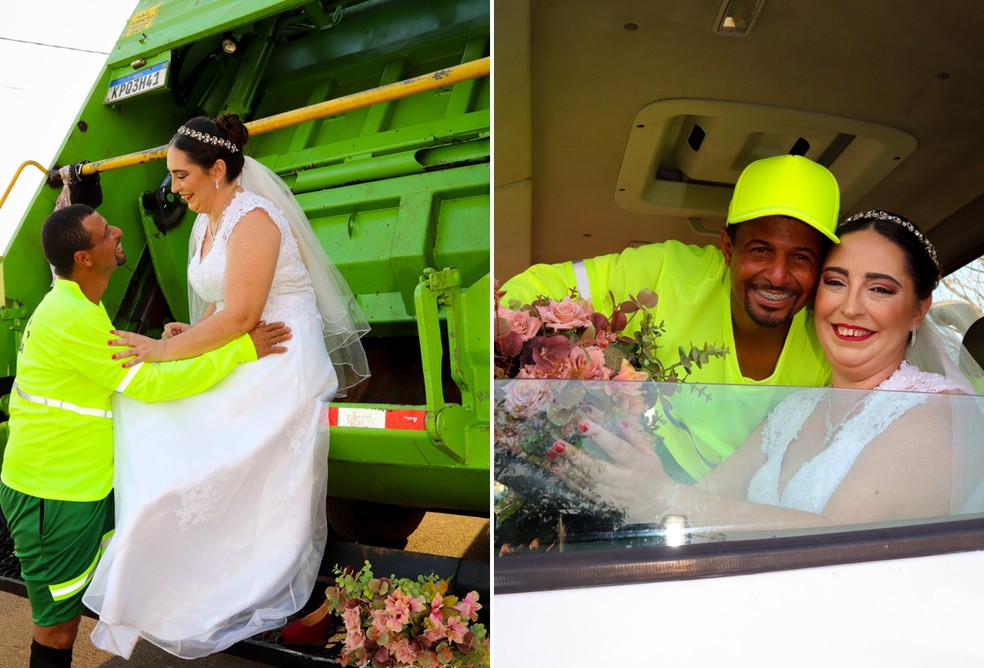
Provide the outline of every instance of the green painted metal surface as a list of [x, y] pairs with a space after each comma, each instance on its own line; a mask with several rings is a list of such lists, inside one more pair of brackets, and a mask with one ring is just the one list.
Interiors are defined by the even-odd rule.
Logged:
[[[483, 511], [488, 509], [489, 427], [490, 83], [485, 77], [258, 135], [245, 151], [275, 170], [292, 186], [318, 237], [352, 287], [373, 328], [369, 347], [383, 352], [400, 342], [400, 354], [390, 354], [379, 368], [379, 385], [361, 389], [351, 405], [384, 408], [410, 407], [428, 410], [427, 432], [339, 427], [331, 433], [331, 494], [411, 506]], [[99, 160], [165, 145], [183, 120], [200, 113], [212, 116], [229, 111], [254, 120], [489, 56], [489, 3], [485, 0], [347, 0], [322, 2], [254, 0], [142, 0], [58, 151], [58, 165]], [[114, 277], [103, 301], [118, 327], [154, 333], [169, 319], [187, 319], [187, 240], [194, 217], [160, 196], [167, 172], [162, 160], [102, 173], [102, 215], [121, 228], [128, 261]], [[14, 376], [19, 332], [51, 284], [51, 274], [38, 246], [41, 223], [52, 208], [58, 192], [40, 186], [2, 262], [3, 305], [0, 309], [0, 378]], [[168, 62], [167, 88], [105, 104], [109, 83], [135, 65]], [[223, 50], [223, 38], [235, 41], [235, 53]]]

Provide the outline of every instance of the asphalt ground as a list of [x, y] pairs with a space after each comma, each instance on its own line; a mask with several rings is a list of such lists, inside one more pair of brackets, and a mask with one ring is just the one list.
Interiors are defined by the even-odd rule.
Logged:
[[[406, 549], [413, 552], [465, 558], [489, 562], [491, 547], [488, 519], [433, 513], [428, 513], [419, 527], [410, 537]], [[147, 642], [140, 641], [129, 661], [94, 648], [89, 641], [89, 635], [96, 621], [84, 615], [74, 653], [73, 668], [180, 668], [192, 665], [203, 668], [258, 668], [270, 665], [227, 654], [219, 654], [191, 661], [177, 658]], [[0, 668], [23, 668], [28, 666], [31, 627], [29, 606], [26, 598], [0, 591]]]

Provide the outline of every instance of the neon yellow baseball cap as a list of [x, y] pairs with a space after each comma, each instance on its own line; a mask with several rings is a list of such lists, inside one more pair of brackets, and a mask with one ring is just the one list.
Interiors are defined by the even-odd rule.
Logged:
[[791, 217], [810, 225], [835, 243], [840, 243], [835, 233], [840, 203], [839, 187], [833, 174], [823, 166], [804, 157], [795, 155], [780, 155], [758, 160], [748, 165], [740, 175], [736, 184], [729, 208], [727, 221], [729, 225], [767, 216], [778, 215]]

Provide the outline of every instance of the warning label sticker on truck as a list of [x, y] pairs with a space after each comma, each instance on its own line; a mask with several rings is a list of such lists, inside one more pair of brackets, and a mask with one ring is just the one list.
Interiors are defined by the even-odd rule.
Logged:
[[337, 407], [332, 406], [327, 409], [327, 425], [334, 427], [351, 427], [377, 429], [426, 430], [426, 410], [400, 409], [390, 410], [366, 408], [359, 408]]
[[150, 28], [157, 16], [158, 9], [162, 4], [158, 4], [134, 14], [129, 20], [127, 29], [123, 37], [129, 37], [135, 34], [142, 33]]

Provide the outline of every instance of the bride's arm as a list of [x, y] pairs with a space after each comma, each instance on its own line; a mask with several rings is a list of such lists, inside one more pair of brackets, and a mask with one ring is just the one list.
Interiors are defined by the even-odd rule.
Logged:
[[256, 209], [245, 215], [232, 232], [229, 239], [224, 284], [225, 307], [204, 318], [180, 335], [166, 340], [157, 340], [123, 331], [115, 332], [120, 338], [113, 345], [129, 346], [128, 350], [116, 353], [115, 359], [128, 359], [124, 365], [128, 367], [142, 362], [165, 361], [190, 358], [219, 347], [253, 329], [259, 321], [271, 287], [279, 251], [281, 232], [265, 211]]
[[[628, 523], [653, 523], [668, 515], [686, 515], [691, 526], [706, 529], [776, 529], [846, 525], [949, 515], [954, 475], [953, 417], [946, 395], [934, 395], [927, 404], [910, 409], [876, 437], [862, 451], [820, 515], [746, 501], [747, 485], [762, 461], [759, 431], [731, 457], [695, 486], [677, 484], [664, 473], [657, 457], [643, 449], [590, 423], [588, 433], [615, 462], [607, 465], [573, 448], [565, 448], [562, 456], [555, 456], [558, 474], [569, 483], [625, 509]], [[584, 486], [585, 478], [590, 479], [589, 489]]]
[[216, 309], [216, 303], [208, 303], [205, 308], [200, 318], [196, 322], [191, 325], [192, 327], [196, 326], [204, 321], [215, 313]]

